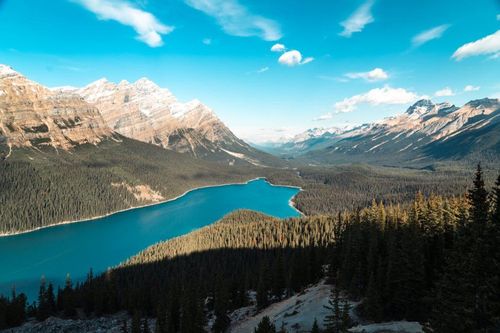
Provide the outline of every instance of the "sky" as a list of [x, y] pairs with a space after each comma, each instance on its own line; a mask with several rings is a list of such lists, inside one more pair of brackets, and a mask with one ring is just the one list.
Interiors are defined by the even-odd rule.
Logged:
[[173, 92], [182, 102], [197, 98], [211, 107], [236, 135], [255, 143], [274, 141], [314, 127], [351, 126], [378, 120], [401, 113], [418, 99], [429, 98], [436, 102], [448, 101], [460, 106], [470, 100], [487, 97], [500, 98], [500, 0], [263, 0], [0, 0], [0, 62], [47, 86], [83, 86], [103, 77], [116, 83], [124, 79], [132, 82], [144, 76]]

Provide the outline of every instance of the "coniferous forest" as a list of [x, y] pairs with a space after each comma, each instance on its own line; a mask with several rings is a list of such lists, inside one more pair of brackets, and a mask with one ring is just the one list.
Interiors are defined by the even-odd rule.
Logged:
[[[125, 332], [140, 332], [143, 318], [157, 318], [155, 332], [204, 332], [208, 312], [215, 316], [213, 332], [224, 332], [229, 324], [228, 312], [249, 303], [249, 291], [255, 291], [258, 309], [298, 292], [325, 277], [352, 299], [362, 301], [356, 310], [364, 318], [377, 322], [402, 319], [420, 321], [431, 332], [495, 332], [500, 326], [500, 189], [500, 175], [491, 189], [485, 183], [482, 171], [479, 166], [470, 189], [463, 196], [445, 196], [416, 194], [411, 203], [385, 203], [374, 200], [368, 208], [341, 211], [335, 215], [279, 220], [248, 211], [241, 211], [231, 214], [219, 222], [182, 237], [152, 246], [123, 264], [97, 277], [90, 272], [85, 283], [73, 285], [69, 276], [65, 287], [55, 290], [49, 281], [42, 281], [38, 301], [29, 306], [23, 294], [14, 292], [9, 296], [0, 299], [0, 328], [19, 325], [30, 315], [42, 320], [50, 316], [74, 317], [79, 310], [91, 317], [126, 310], [133, 318], [131, 327], [124, 327]], [[276, 328], [264, 319], [257, 332], [275, 332]], [[328, 332], [344, 332], [345, 325], [330, 325]]]

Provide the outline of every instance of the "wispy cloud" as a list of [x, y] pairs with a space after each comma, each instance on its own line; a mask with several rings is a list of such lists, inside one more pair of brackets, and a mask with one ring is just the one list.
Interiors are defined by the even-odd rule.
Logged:
[[72, 0], [97, 15], [98, 19], [103, 20], [111, 20], [116, 21], [124, 25], [132, 27], [137, 33], [137, 39], [145, 43], [151, 47], [158, 47], [163, 45], [162, 35], [166, 35], [174, 30], [173, 26], [169, 26], [162, 23], [151, 13], [138, 8], [134, 5], [124, 0]]
[[257, 69], [257, 73], [260, 73], [258, 74], [266, 72], [269, 70], [269, 67], [264, 67], [262, 68], [258, 70]]
[[413, 46], [416, 47], [420, 46], [432, 40], [441, 38], [444, 33], [450, 26], [449, 24], [444, 24], [421, 32], [415, 36], [413, 37], [412, 42]]
[[389, 74], [381, 68], [376, 68], [374, 69], [366, 72], [362, 72], [346, 73], [344, 76], [350, 79], [363, 79], [369, 82], [373, 82], [386, 80], [389, 78]]
[[292, 67], [299, 65], [304, 65], [313, 61], [314, 59], [313, 57], [309, 57], [303, 58], [303, 57], [300, 51], [296, 50], [293, 50], [285, 52], [279, 57], [278, 61], [280, 64]]
[[204, 38], [202, 41], [203, 44], [207, 45], [211, 45], [212, 43], [212, 39], [210, 38]]
[[405, 104], [413, 102], [418, 99], [418, 95], [403, 88], [393, 88], [389, 86], [383, 86], [385, 87], [373, 89], [363, 94], [355, 95], [335, 103], [335, 112], [338, 113], [351, 112], [356, 110], [359, 104], [368, 104], [374, 106], [388, 104]]
[[256, 36], [267, 41], [274, 41], [279, 40], [282, 36], [280, 26], [273, 20], [257, 15], [253, 14], [244, 6], [239, 3], [238, 0], [184, 0], [186, 4], [214, 18], [226, 33], [230, 35], [244, 37]]
[[313, 121], [324, 121], [329, 120], [333, 118], [333, 113], [329, 112], [327, 113], [315, 118], [313, 118]]
[[482, 38], [476, 41], [465, 44], [456, 50], [452, 56], [455, 60], [459, 61], [465, 58], [473, 56], [484, 55], [491, 55], [494, 57], [500, 56], [500, 30], [498, 30], [492, 34]]
[[468, 92], [479, 91], [480, 89], [480, 87], [479, 86], [467, 85], [463, 88], [464, 92]]
[[454, 96], [455, 94], [455, 92], [449, 87], [447, 87], [440, 90], [436, 91], [434, 95], [437, 97], [445, 97]]
[[359, 7], [356, 10], [348, 19], [340, 23], [340, 24], [344, 29], [339, 35], [347, 38], [351, 37], [353, 33], [361, 32], [367, 24], [372, 23], [374, 20], [371, 10], [375, 0], [368, 0], [363, 4]]

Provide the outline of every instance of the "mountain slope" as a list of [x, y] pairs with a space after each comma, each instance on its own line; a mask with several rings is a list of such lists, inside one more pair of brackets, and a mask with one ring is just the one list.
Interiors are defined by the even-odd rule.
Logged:
[[[0, 64], [0, 234], [20, 232], [67, 221], [91, 218], [119, 210], [162, 201], [177, 196], [194, 187], [244, 181], [259, 176], [265, 176], [274, 169], [257, 168], [252, 164], [259, 164], [261, 160], [251, 160], [246, 154], [255, 151], [255, 156], [267, 156], [255, 150], [246, 150], [244, 154], [222, 149], [222, 145], [209, 157], [217, 162], [197, 158], [202, 147], [212, 147], [216, 141], [209, 141], [217, 137], [227, 137], [233, 134], [208, 110], [196, 103], [188, 105], [186, 110], [177, 109], [168, 117], [184, 119], [185, 127], [172, 130], [170, 139], [176, 141], [178, 147], [185, 145], [189, 149], [196, 144], [196, 154], [184, 154], [122, 136], [111, 129], [97, 108], [88, 103], [71, 88], [50, 90], [26, 78], [9, 67]], [[142, 132], [141, 123], [136, 127], [132, 120], [130, 130]], [[194, 124], [204, 124], [197, 129], [193, 128]], [[237, 159], [238, 167], [231, 166]], [[240, 144], [235, 137], [233, 144]]]
[[261, 152], [242, 141], [231, 132], [209, 107], [196, 100], [185, 103], [180, 103], [169, 90], [160, 87], [144, 77], [133, 83], [122, 81], [118, 84], [102, 79], [92, 83], [85, 87], [73, 91], [98, 108], [109, 126], [115, 131], [125, 136], [141, 141], [158, 145], [162, 147], [191, 155], [200, 158], [219, 161], [229, 164], [282, 165], [280, 161], [272, 156]]
[[[6, 156], [12, 147], [41, 147], [48, 146], [58, 149], [69, 149], [79, 144], [87, 143], [96, 144], [114, 135], [96, 108], [91, 106], [76, 95], [54, 92], [26, 78], [5, 65], [0, 65], [0, 144], [5, 146], [0, 153], [0, 158]], [[10, 147], [6, 152], [5, 145]]]
[[[375, 123], [367, 124], [348, 130], [336, 133], [333, 137], [328, 133], [306, 140], [300, 150], [294, 151], [296, 157], [305, 161], [311, 161], [318, 163], [368, 162], [386, 164], [403, 163], [407, 164], [420, 163], [427, 163], [438, 160], [478, 159], [491, 161], [499, 159], [500, 136], [498, 130], [500, 122], [500, 103], [498, 99], [483, 99], [470, 102], [459, 108], [448, 103], [435, 104], [428, 100], [420, 100], [412, 106], [404, 113]], [[317, 149], [315, 142], [321, 142], [321, 146]]]

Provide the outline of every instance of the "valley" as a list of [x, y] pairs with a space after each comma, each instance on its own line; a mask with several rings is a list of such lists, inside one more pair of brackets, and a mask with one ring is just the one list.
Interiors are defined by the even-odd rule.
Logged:
[[[342, 128], [311, 129], [286, 142], [255, 148], [236, 136], [209, 107], [197, 100], [182, 103], [168, 90], [145, 78], [114, 83], [103, 78], [81, 88], [46, 88], [4, 65], [0, 65], [0, 253], [0, 329], [21, 326], [12, 332], [59, 330], [62, 326], [75, 332], [98, 330], [145, 332], [245, 332], [268, 324], [269, 331], [314, 331], [314, 318], [318, 330], [340, 327], [338, 332], [387, 331], [421, 332], [429, 327], [457, 328], [453, 315], [460, 313], [467, 331], [477, 325], [495, 325], [496, 254], [486, 255], [497, 241], [499, 190], [498, 98], [468, 101], [463, 107], [421, 99], [399, 115], [366, 125]], [[483, 292], [482, 306], [493, 307], [485, 324], [470, 314], [468, 300], [476, 291], [454, 287], [474, 281]], [[460, 271], [485, 271], [485, 275], [456, 274]]]

